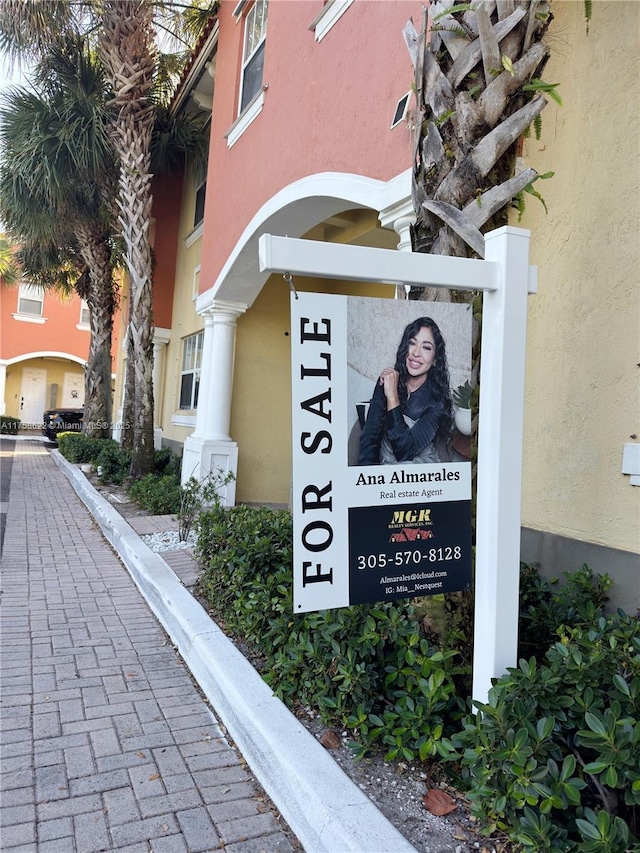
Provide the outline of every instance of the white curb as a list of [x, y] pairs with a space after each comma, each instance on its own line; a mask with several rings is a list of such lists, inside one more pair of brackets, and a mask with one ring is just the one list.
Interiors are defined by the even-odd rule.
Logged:
[[252, 666], [183, 586], [173, 571], [160, 556], [145, 545], [127, 522], [96, 490], [77, 467], [68, 462], [57, 450], [51, 450], [51, 456], [70, 481], [75, 491], [97, 521], [107, 539], [116, 550], [148, 604], [167, 632], [253, 772], [308, 853], [415, 853], [415, 849], [350, 779], [319, 743], [272, 692]]

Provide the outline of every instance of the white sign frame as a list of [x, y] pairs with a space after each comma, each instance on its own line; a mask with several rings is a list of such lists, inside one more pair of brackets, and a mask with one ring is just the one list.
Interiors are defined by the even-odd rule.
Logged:
[[530, 231], [507, 226], [485, 235], [485, 261], [342, 245], [262, 234], [259, 240], [260, 270], [336, 279], [453, 288], [483, 291], [483, 314], [479, 444], [478, 451], [475, 601], [476, 608], [472, 694], [475, 701], [486, 702], [492, 680], [517, 664], [521, 498], [527, 294], [536, 290], [536, 269], [529, 267]]

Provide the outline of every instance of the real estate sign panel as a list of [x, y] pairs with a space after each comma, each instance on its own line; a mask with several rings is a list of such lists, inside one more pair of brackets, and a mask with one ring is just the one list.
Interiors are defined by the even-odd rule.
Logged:
[[404, 422], [421, 441], [430, 436], [429, 413], [448, 411], [444, 398], [470, 379], [472, 316], [470, 305], [301, 293], [291, 298], [292, 342], [294, 576], [294, 612], [304, 612], [361, 603], [449, 592], [471, 588], [471, 466], [469, 459], [468, 426], [451, 424], [451, 430], [419, 447], [413, 459], [405, 447], [403, 461], [398, 461], [385, 434], [386, 412], [381, 410], [381, 373], [391, 370], [408, 376], [407, 388], [417, 384], [426, 369], [431, 385], [413, 391], [414, 399], [401, 405]]

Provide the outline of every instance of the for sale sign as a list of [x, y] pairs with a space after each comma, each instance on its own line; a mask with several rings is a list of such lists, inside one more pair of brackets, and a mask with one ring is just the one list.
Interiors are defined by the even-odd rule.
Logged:
[[471, 474], [469, 456], [470, 410], [468, 406], [471, 353], [471, 309], [470, 305], [370, 299], [301, 292], [292, 302], [294, 586], [294, 610], [299, 612], [465, 589], [471, 585]]

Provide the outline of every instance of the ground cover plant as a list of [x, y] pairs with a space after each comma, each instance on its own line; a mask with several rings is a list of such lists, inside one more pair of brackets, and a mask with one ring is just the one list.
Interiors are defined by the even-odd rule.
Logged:
[[312, 707], [326, 724], [350, 730], [356, 755], [382, 749], [387, 759], [435, 761], [463, 789], [483, 831], [509, 836], [516, 849], [557, 853], [618, 853], [640, 849], [637, 839], [640, 796], [640, 637], [638, 620], [621, 612], [605, 617], [603, 607], [610, 581], [585, 567], [558, 580], [542, 578], [532, 566], [522, 566], [521, 663], [493, 686], [488, 704], [478, 712], [460, 689], [470, 651], [456, 652], [449, 639], [462, 636], [457, 625], [447, 625], [447, 608], [439, 601], [442, 620], [427, 619], [424, 601], [383, 603], [294, 615], [292, 607], [292, 521], [288, 511], [240, 506], [227, 510], [218, 506], [199, 517], [197, 554], [202, 570], [198, 591], [227, 632], [246, 646], [263, 677], [290, 708]]

